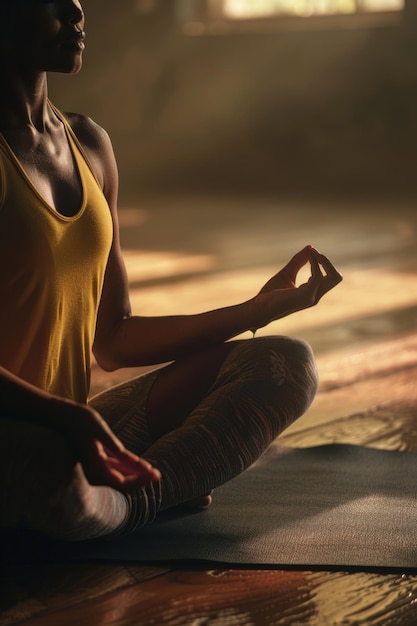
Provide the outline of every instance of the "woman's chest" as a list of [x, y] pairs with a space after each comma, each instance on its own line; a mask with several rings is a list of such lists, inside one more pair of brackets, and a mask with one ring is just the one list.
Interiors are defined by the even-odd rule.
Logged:
[[19, 160], [22, 168], [31, 183], [37, 192], [48, 205], [62, 215], [70, 217], [76, 214], [82, 205], [83, 191], [79, 172], [73, 155], [67, 142], [56, 145], [46, 140], [44, 144], [39, 144], [33, 149], [20, 154]]
[[58, 213], [68, 217], [74, 216], [80, 209], [83, 199], [83, 188], [79, 170], [65, 131], [62, 127], [52, 134], [46, 133], [41, 134], [21, 133], [5, 137], [17, 160], [18, 164], [29, 183], [46, 204]]

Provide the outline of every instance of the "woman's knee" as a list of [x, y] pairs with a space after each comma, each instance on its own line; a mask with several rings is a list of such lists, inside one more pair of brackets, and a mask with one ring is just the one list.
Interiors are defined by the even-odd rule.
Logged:
[[276, 399], [276, 403], [286, 415], [287, 425], [302, 415], [312, 403], [318, 388], [318, 372], [313, 352], [309, 344], [301, 339], [283, 336], [263, 337], [239, 342], [226, 363], [224, 383], [232, 376], [247, 384], [251, 383], [263, 391], [269, 386]]
[[267, 336], [236, 342], [236, 347], [226, 361], [226, 365], [229, 360], [230, 369], [240, 369], [244, 374], [249, 373], [263, 377], [269, 372], [275, 378], [281, 381], [286, 377], [290, 377], [295, 373], [299, 373], [302, 378], [305, 374], [305, 384], [316, 391], [318, 383], [318, 374], [314, 355], [311, 346], [302, 339], [285, 336]]
[[312, 348], [307, 342], [301, 339], [289, 337], [272, 338], [270, 345], [272, 368], [273, 375], [280, 386], [293, 412], [292, 421], [304, 414], [314, 400], [319, 384], [318, 370]]

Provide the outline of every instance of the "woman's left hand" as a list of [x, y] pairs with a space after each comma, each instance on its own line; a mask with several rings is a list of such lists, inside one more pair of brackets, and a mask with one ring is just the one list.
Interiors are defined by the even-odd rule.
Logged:
[[[261, 322], [260, 327], [272, 321], [286, 316], [290, 314], [316, 305], [324, 295], [343, 280], [342, 276], [327, 257], [322, 254], [312, 246], [307, 246], [300, 251], [274, 276], [267, 282], [254, 299], [254, 303], [258, 311]], [[311, 274], [307, 282], [297, 286], [296, 281], [299, 271], [309, 263]]]

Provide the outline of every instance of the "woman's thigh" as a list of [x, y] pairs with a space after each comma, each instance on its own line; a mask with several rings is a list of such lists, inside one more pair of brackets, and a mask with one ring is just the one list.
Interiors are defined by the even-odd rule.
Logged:
[[240, 341], [232, 341], [217, 345], [177, 361], [163, 368], [159, 373], [153, 385], [150, 390], [147, 409], [148, 413], [148, 422], [152, 439], [156, 440], [180, 426], [188, 416], [207, 394], [215, 381], [225, 360]]
[[89, 400], [89, 404], [101, 414], [112, 430], [128, 449], [140, 456], [152, 445], [153, 439], [149, 431], [148, 418], [148, 403], [150, 391], [161, 371], [159, 368], [147, 374], [126, 381], [108, 389], [96, 395]]
[[179, 427], [207, 393], [215, 380], [224, 361], [238, 342], [235, 341], [221, 344], [179, 360], [139, 377], [126, 381], [95, 396], [89, 402], [103, 417], [115, 433], [128, 448], [137, 454], [143, 455], [150, 446], [163, 435]]
[[[264, 337], [251, 340], [236, 340], [217, 345], [179, 360], [143, 376], [123, 383], [92, 398], [91, 403], [103, 416], [117, 435], [127, 447], [137, 454], [143, 455], [153, 443], [168, 433], [179, 428], [210, 391], [217, 380], [220, 371], [236, 347], [244, 343], [249, 370], [259, 368], [259, 353], [272, 351], [276, 356], [275, 363], [271, 359], [271, 367], [258, 372], [261, 379], [270, 376], [281, 376], [282, 362], [285, 362], [286, 375], [298, 380], [299, 396], [303, 391], [303, 387], [311, 388], [315, 387], [315, 381], [308, 382], [306, 373], [313, 361], [313, 357], [308, 352], [307, 345], [295, 339], [284, 337]], [[233, 357], [230, 366], [233, 368]]]

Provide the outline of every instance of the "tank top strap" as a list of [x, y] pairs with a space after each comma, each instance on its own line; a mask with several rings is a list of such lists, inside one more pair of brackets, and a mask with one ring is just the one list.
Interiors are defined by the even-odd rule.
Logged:
[[72, 145], [72, 148], [76, 147], [76, 148], [81, 155], [85, 163], [88, 167], [97, 184], [101, 187], [100, 183], [88, 157], [86, 154], [84, 149], [77, 137], [69, 122], [63, 113], [50, 101], [47, 102], [56, 116], [63, 124], [67, 133], [68, 138]]

